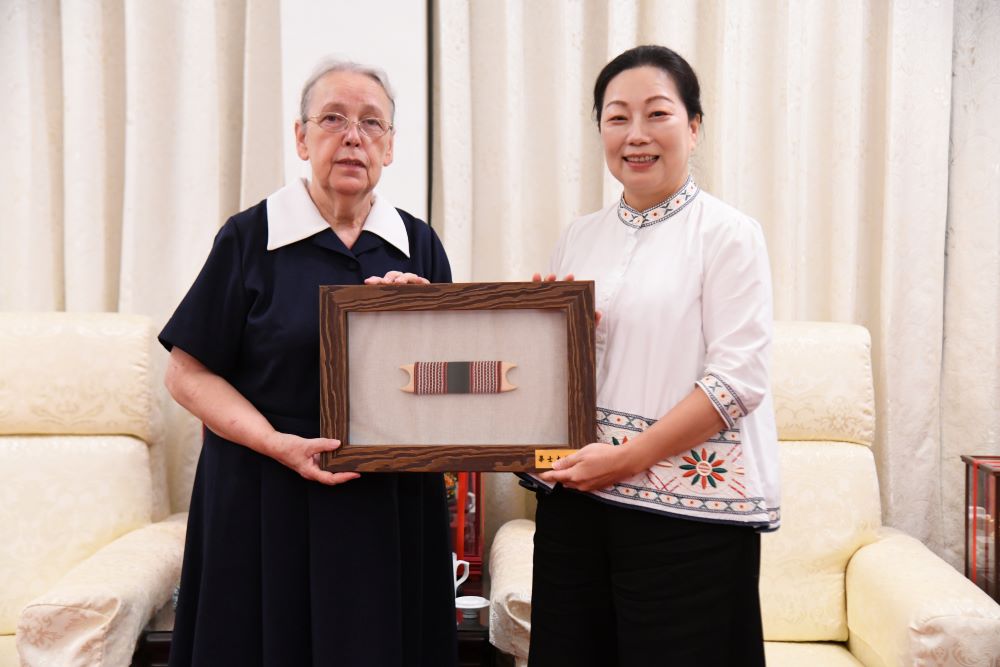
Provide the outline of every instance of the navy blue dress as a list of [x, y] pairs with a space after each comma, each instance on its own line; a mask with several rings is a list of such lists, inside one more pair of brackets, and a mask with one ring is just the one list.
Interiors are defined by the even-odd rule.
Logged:
[[[203, 667], [448, 666], [456, 665], [456, 631], [448, 512], [441, 474], [370, 474], [334, 487], [306, 480], [274, 460], [206, 431], [193, 488], [170, 665]], [[410, 258], [372, 232], [363, 231], [351, 250], [330, 230], [268, 252], [266, 202], [233, 216], [220, 230], [203, 270], [158, 338], [168, 350], [176, 345], [227, 380], [280, 430], [311, 438], [319, 435], [318, 285], [360, 283], [367, 277], [396, 270], [416, 273], [434, 282], [451, 282], [450, 266], [439, 238], [425, 223], [400, 210], [409, 238]]]

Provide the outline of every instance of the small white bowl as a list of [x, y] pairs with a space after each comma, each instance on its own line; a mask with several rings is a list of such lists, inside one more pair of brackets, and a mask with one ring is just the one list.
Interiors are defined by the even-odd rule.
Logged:
[[488, 599], [478, 596], [461, 596], [456, 598], [455, 603], [457, 609], [466, 610], [478, 610], [488, 607], [490, 603]]

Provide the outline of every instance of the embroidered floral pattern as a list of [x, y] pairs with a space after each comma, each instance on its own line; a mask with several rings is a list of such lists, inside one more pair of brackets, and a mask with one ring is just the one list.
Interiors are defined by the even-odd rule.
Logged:
[[[740, 430], [734, 428], [721, 431], [688, 453], [668, 458], [635, 477], [594, 492], [597, 497], [613, 502], [714, 521], [755, 525], [766, 530], [776, 528], [780, 520], [780, 509], [768, 507], [754, 480], [747, 480], [742, 460], [743, 455]], [[597, 431], [599, 440], [615, 445], [622, 445], [657, 421], [645, 417], [604, 408], [597, 408]]]
[[731, 430], [735, 426], [737, 421], [749, 413], [742, 400], [723, 379], [716, 375], [710, 373], [696, 383], [706, 394]]
[[666, 220], [679, 212], [694, 200], [700, 189], [690, 175], [681, 189], [659, 204], [640, 212], [626, 204], [623, 195], [619, 203], [618, 214], [620, 220], [626, 225], [633, 228], [641, 228], [650, 226]]
[[709, 483], [714, 489], [721, 483], [726, 481], [725, 473], [729, 471], [722, 466], [724, 459], [717, 459], [717, 452], [708, 453], [706, 449], [702, 448], [700, 453], [696, 450], [691, 450], [691, 455], [681, 457], [686, 463], [678, 467], [686, 471], [681, 477], [691, 478], [691, 485], [700, 483], [703, 490]]

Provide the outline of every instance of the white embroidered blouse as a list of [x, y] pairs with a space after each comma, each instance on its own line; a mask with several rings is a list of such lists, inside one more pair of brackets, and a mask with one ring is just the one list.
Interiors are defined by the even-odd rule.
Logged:
[[697, 387], [704, 391], [728, 427], [698, 447], [663, 460], [643, 474], [593, 493], [604, 500], [701, 520], [752, 525], [762, 530], [775, 530], [780, 523], [777, 437], [769, 386], [770, 350], [773, 318], [769, 263], [759, 223], [703, 191], [690, 178], [679, 191], [663, 203], [640, 213], [622, 201], [574, 221], [562, 236], [551, 258], [550, 273], [595, 280], [596, 308], [604, 314], [596, 331], [598, 440], [627, 447], [628, 438], [654, 423]]

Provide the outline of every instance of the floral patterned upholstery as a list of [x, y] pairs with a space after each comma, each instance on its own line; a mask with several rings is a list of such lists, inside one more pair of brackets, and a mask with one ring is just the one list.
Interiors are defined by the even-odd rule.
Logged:
[[[761, 599], [768, 664], [772, 666], [951, 665], [993, 667], [1000, 652], [1000, 607], [916, 539], [881, 527], [879, 491], [871, 445], [874, 437], [874, 401], [868, 331], [853, 325], [807, 322], [778, 322], [775, 327], [772, 385], [780, 443], [782, 486], [782, 527], [762, 539]], [[526, 661], [530, 626], [532, 542], [534, 523], [523, 518], [506, 523], [496, 534], [490, 555], [491, 593], [491, 641], [523, 667]]]
[[28, 602], [48, 589], [73, 567], [116, 538], [149, 523], [151, 506], [149, 460], [144, 441], [126, 436], [3, 436], [0, 442], [0, 551], [0, 633], [13, 633], [21, 611]]
[[0, 313], [0, 350], [3, 354], [4, 364], [0, 379], [0, 435], [47, 434], [101, 435], [106, 434], [132, 435], [148, 443], [152, 442], [155, 423], [150, 361], [153, 333], [152, 322], [145, 317], [111, 314], [34, 313], [30, 314]]
[[808, 322], [775, 322], [771, 375], [776, 422], [780, 441], [819, 441], [850, 442], [869, 446], [873, 445], [875, 424], [873, 384], [869, 334], [863, 327], [843, 324]]
[[147, 318], [120, 314], [4, 313], [0, 315], [0, 463], [0, 666], [128, 665], [140, 630], [167, 601], [179, 574], [183, 546], [184, 516], [155, 523], [156, 507], [166, 490], [150, 449], [158, 433], [156, 404], [152, 387], [153, 326]]
[[782, 641], [847, 641], [848, 633], [845, 594], [845, 574], [848, 563], [857, 550], [876, 539], [880, 523], [880, 502], [872, 452], [863, 445], [839, 442], [782, 441], [780, 445], [783, 515], [782, 528], [762, 536], [761, 603], [765, 635], [768, 639]]

